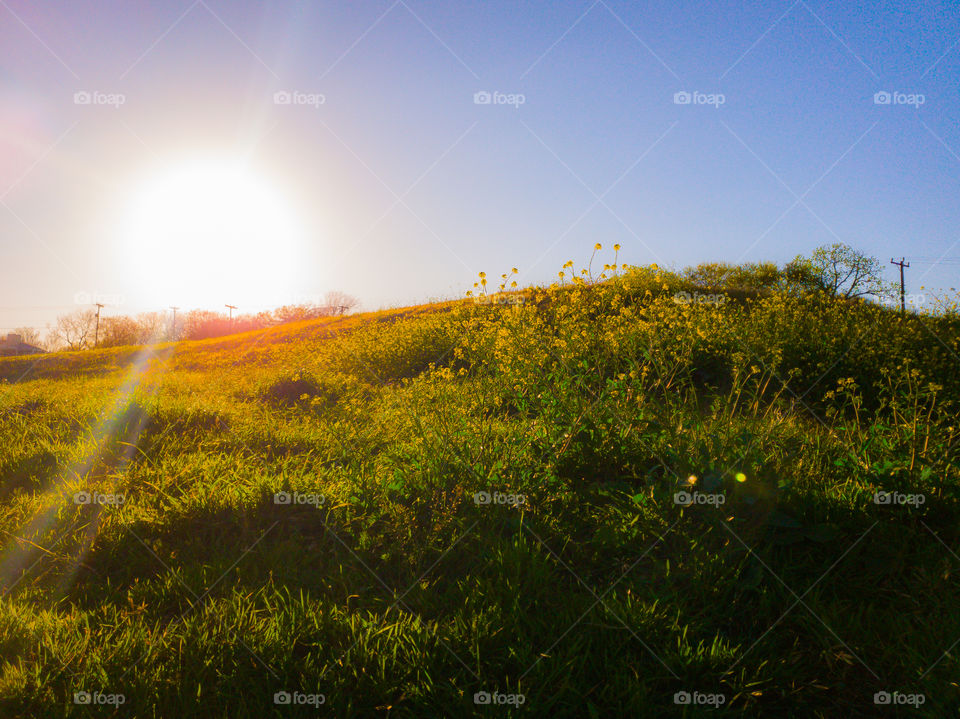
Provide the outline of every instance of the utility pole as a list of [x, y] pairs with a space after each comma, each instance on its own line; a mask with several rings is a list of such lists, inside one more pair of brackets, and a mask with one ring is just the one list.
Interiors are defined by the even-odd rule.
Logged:
[[225, 307], [229, 308], [229, 318], [232, 323], [232, 311], [238, 308], [237, 307], [229, 304], [225, 304]]
[[98, 345], [99, 326], [100, 318], [100, 310], [106, 305], [99, 303], [95, 303], [97, 310], [96, 318], [95, 341], [95, 349]]
[[910, 264], [904, 261], [906, 259], [902, 257], [900, 261], [896, 261], [891, 258], [890, 263], [894, 265], [898, 265], [900, 269], [900, 287], [901, 309], [901, 313], [905, 315], [905, 291], [904, 268], [910, 266]]
[[176, 306], [171, 306], [170, 308], [173, 312], [172, 328], [171, 333], [174, 339], [176, 339], [176, 313], [180, 308]]

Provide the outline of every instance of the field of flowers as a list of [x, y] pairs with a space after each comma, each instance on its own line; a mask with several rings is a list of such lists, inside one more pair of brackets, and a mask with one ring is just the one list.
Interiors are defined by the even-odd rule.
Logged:
[[472, 298], [438, 305], [299, 323], [215, 340], [0, 360], [0, 717], [601, 716], [953, 716], [960, 705], [955, 651], [960, 638], [960, 428], [960, 320], [955, 313], [917, 314], [814, 294], [713, 291], [653, 267], [620, 271], [614, 263], [593, 283], [563, 275], [554, 287], [516, 290], [507, 272], [492, 295], [483, 275]]

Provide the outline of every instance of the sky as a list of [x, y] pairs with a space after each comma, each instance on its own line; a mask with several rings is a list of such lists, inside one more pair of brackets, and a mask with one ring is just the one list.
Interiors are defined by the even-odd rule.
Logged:
[[0, 330], [47, 324], [59, 315], [101, 301], [106, 315], [236, 304], [240, 312], [317, 299], [331, 289], [351, 293], [365, 310], [463, 296], [483, 270], [492, 278], [517, 266], [521, 285], [550, 283], [568, 259], [585, 266], [595, 242], [604, 244], [597, 262], [613, 262], [612, 245], [621, 244], [620, 262], [680, 268], [705, 261], [786, 261], [826, 243], [845, 242], [882, 260], [888, 280], [900, 277], [890, 258], [907, 257], [907, 292], [960, 286], [960, 14], [956, 4], [780, 2], [752, 3], [536, 2], [388, 0], [331, 3], [213, 0], [152, 2], [0, 0]]

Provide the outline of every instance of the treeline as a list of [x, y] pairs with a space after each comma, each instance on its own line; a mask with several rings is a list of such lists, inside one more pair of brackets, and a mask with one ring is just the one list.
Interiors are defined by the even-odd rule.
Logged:
[[307, 303], [283, 306], [273, 310], [230, 317], [226, 314], [207, 310], [195, 310], [175, 314], [168, 312], [146, 312], [135, 315], [108, 315], [101, 313], [98, 326], [96, 310], [80, 309], [59, 317], [42, 340], [37, 332], [29, 333], [28, 342], [38, 345], [49, 351], [112, 347], [182, 340], [198, 340], [254, 330], [291, 322], [347, 314], [360, 304], [356, 298], [341, 292], [327, 293], [324, 304]]
[[818, 247], [810, 256], [799, 256], [782, 266], [769, 262], [746, 263], [735, 265], [724, 263], [704, 263], [683, 269], [679, 276], [697, 286], [725, 290], [771, 290], [794, 294], [810, 292], [823, 292], [831, 296], [849, 299], [871, 298], [881, 302], [893, 299], [897, 294], [897, 284], [883, 279], [883, 266], [878, 259], [841, 243]]

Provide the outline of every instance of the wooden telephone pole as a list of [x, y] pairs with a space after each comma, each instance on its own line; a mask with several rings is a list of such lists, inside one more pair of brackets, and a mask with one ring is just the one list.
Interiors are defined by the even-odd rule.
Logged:
[[229, 319], [232, 323], [232, 311], [238, 308], [237, 307], [229, 304], [225, 304], [225, 307], [229, 308]]
[[94, 347], [96, 348], [98, 345], [99, 325], [100, 319], [100, 310], [106, 305], [99, 303], [95, 303], [97, 310], [96, 319], [95, 338], [95, 342]]
[[176, 339], [176, 314], [180, 307], [174, 306], [169, 307], [173, 311], [173, 315], [171, 333], [173, 338]]
[[910, 266], [909, 262], [904, 262], [905, 258], [901, 257], [900, 261], [896, 261], [891, 258], [890, 263], [894, 265], [898, 265], [900, 269], [900, 287], [901, 309], [901, 313], [905, 315], [905, 291], [904, 268]]

